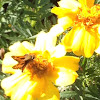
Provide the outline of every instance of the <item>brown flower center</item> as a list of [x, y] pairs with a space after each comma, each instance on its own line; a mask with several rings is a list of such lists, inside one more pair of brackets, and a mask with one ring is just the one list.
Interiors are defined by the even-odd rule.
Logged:
[[12, 56], [14, 60], [15, 59], [17, 62], [18, 60], [18, 64], [12, 67], [15, 69], [21, 69], [23, 73], [25, 71], [23, 70], [28, 70], [29, 72], [32, 76], [35, 75], [38, 77], [44, 76], [43, 75], [48, 73], [51, 72], [52, 68], [53, 68], [51, 64], [52, 63], [47, 60], [49, 59], [44, 58], [42, 55], [38, 54], [34, 54], [36, 53], [32, 54], [27, 54], [23, 56]]

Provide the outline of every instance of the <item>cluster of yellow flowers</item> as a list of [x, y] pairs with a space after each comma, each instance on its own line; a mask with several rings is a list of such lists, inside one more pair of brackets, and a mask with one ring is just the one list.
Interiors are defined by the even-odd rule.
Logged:
[[[12, 75], [2, 80], [1, 85], [4, 90], [6, 95], [11, 97], [11, 100], [59, 100], [60, 98], [58, 89], [54, 86], [54, 84], [57, 86], [66, 86], [74, 83], [78, 75], [76, 72], [79, 68], [79, 61], [80, 61], [79, 57], [70, 56], [66, 56], [66, 52], [72, 52], [78, 56], [83, 56], [87, 57], [87, 58], [92, 56], [94, 52], [100, 53], [100, 46], [99, 48], [100, 42], [100, 5], [94, 5], [94, 0], [62, 0], [58, 2], [59, 6], [60, 7], [55, 7], [50, 11], [53, 13], [57, 15], [58, 17], [58, 24], [54, 25], [50, 30], [48, 33], [43, 32], [43, 31], [38, 34], [36, 40], [35, 45], [32, 44], [26, 41], [25, 41], [21, 43], [19, 42], [15, 43], [9, 47], [9, 52], [6, 53], [3, 60], [2, 67], [2, 71], [5, 73], [11, 73]], [[71, 31], [67, 34], [66, 34], [58, 45], [56, 45], [57, 37], [58, 36], [63, 32], [70, 26], [72, 26], [73, 27]]]

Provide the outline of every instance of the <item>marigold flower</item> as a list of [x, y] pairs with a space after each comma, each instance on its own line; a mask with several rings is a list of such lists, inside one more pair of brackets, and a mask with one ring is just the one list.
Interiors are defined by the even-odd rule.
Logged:
[[32, 44], [26, 41], [22, 42], [23, 43], [17, 42], [15, 43], [9, 47], [10, 52], [6, 53], [4, 57], [2, 67], [2, 71], [5, 73], [9, 73], [14, 74], [2, 80], [1, 85], [4, 90], [6, 95], [11, 97], [11, 100], [54, 100], [59, 100], [60, 98], [58, 89], [52, 84], [54, 84], [58, 86], [66, 86], [71, 84], [74, 83], [78, 75], [76, 72], [77, 71], [79, 67], [78, 62], [79, 64], [79, 59], [78, 57], [68, 56], [64, 56], [66, 52], [64, 46], [60, 44], [56, 46], [55, 47], [56, 39], [53, 38], [48, 34], [41, 32], [37, 37], [36, 41], [35, 46]]
[[77, 0], [79, 1], [73, 0], [62, 0], [58, 2], [58, 3], [60, 7], [55, 7], [50, 11], [54, 13], [58, 16], [58, 23], [64, 30], [68, 28], [69, 26], [73, 26], [73, 29], [67, 34], [65, 36], [62, 41], [62, 42], [65, 46], [67, 51], [69, 52], [73, 51], [76, 55], [80, 56], [82, 55], [86, 57], [91, 57], [96, 49], [98, 48], [100, 40], [100, 5], [94, 5], [94, 1], [96, 0]]

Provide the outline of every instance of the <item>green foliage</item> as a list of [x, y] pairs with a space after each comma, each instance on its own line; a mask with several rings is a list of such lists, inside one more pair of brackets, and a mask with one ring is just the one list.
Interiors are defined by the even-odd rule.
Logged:
[[[1, 85], [0, 86], [0, 100], [10, 100], [10, 98], [5, 95], [3, 89], [2, 90]], [[9, 76], [9, 74], [5, 74], [0, 71], [0, 85], [1, 84], [1, 80]]]
[[60, 93], [61, 99], [66, 98], [71, 98], [77, 95], [75, 91], [71, 91], [65, 90], [67, 91], [64, 91]]
[[56, 24], [56, 20], [55, 16], [51, 15], [51, 11], [50, 13], [51, 8], [53, 5], [54, 4], [49, 1], [51, 0], [30, 0], [32, 1], [26, 0], [1, 0], [0, 3], [0, 38], [1, 36], [0, 43], [0, 48], [8, 48], [9, 45], [17, 41], [20, 41], [27, 40], [31, 42], [34, 42], [35, 37], [33, 36], [35, 35], [42, 30], [48, 31], [52, 25], [52, 24]]

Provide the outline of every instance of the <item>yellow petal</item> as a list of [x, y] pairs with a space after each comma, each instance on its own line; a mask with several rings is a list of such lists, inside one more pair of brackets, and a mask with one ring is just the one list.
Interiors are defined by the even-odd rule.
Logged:
[[100, 25], [98, 25], [98, 34], [100, 38]]
[[98, 38], [97, 40], [96, 35], [92, 35], [96, 33], [94, 33], [90, 31], [91, 32], [86, 31], [84, 27], [81, 29], [80, 30], [78, 33], [77, 29], [75, 33], [76, 35], [74, 38], [72, 46], [73, 49], [72, 50], [75, 54], [79, 56], [82, 55], [88, 58], [92, 56], [96, 47], [97, 42], [98, 44]]
[[57, 7], [53, 7], [55, 8], [52, 8], [51, 12], [59, 16], [57, 17], [60, 18], [66, 16], [68, 15], [66, 14], [71, 15], [72, 15], [73, 11], [69, 9], [65, 8]]
[[94, 1], [96, 0], [78, 0], [84, 8], [84, 6], [91, 7], [94, 5]]
[[[1, 83], [2, 88], [6, 91], [5, 92], [6, 95], [11, 97], [11, 100], [28, 100], [29, 97], [31, 99], [29, 100], [33, 100], [33, 98], [34, 100], [33, 93], [29, 94], [31, 93], [27, 93], [29, 92], [29, 88], [32, 86], [36, 87], [35, 86], [35, 84], [36, 82], [30, 80], [30, 76], [26, 74], [21, 73], [23, 74], [17, 73], [9, 77], [4, 79]], [[36, 91], [34, 92], [33, 90], [34, 94]], [[30, 95], [32, 96], [29, 96]]]
[[65, 46], [66, 47], [66, 51], [74, 51], [72, 52], [79, 56], [83, 55], [83, 56], [87, 57], [87, 58], [92, 56], [94, 52], [95, 48], [96, 50], [97, 45], [95, 44], [98, 44], [98, 39], [96, 35], [92, 35], [94, 34], [96, 34], [91, 31], [87, 32], [89, 31], [86, 31], [84, 27], [77, 26], [75, 27], [66, 35], [62, 41], [62, 42]]
[[59, 69], [57, 68], [55, 68], [55, 65], [51, 73], [49, 75], [48, 73], [46, 77], [45, 75], [46, 79], [49, 79], [47, 80], [53, 83], [55, 83], [55, 80], [59, 78], [58, 71], [59, 73]]
[[2, 64], [2, 71], [5, 73], [12, 73], [12, 74], [18, 71], [21, 71], [19, 70], [13, 69], [12, 67], [17, 64], [18, 64], [18, 62], [14, 60], [11, 56], [15, 55], [14, 54], [10, 52], [9, 52], [5, 54]]
[[98, 44], [96, 46], [95, 52], [99, 54], [100, 54], [100, 24], [98, 27], [98, 35], [99, 39], [98, 40]]
[[[21, 72], [19, 72], [11, 76], [6, 78], [1, 81], [1, 86], [5, 90], [5, 93], [7, 96], [11, 96], [11, 93], [13, 88], [19, 80], [21, 80], [23, 77], [25, 77], [25, 75], [20, 77], [21, 74]], [[19, 78], [18, 77], [19, 77]], [[18, 79], [17, 78], [18, 78]]]
[[46, 43], [46, 51], [47, 49], [50, 53], [54, 47], [55, 47], [57, 39], [57, 37], [53, 37], [51, 34], [47, 34], [46, 41], [45, 39]]
[[58, 73], [59, 77], [56, 79], [55, 84], [58, 86], [65, 86], [73, 84], [78, 76], [79, 75], [75, 72], [71, 70], [64, 68], [59, 67], [59, 72]]
[[68, 16], [64, 16], [66, 17], [58, 18], [58, 23], [62, 28], [63, 26], [64, 31], [65, 30], [69, 27], [74, 23], [72, 18]]
[[77, 11], [75, 12], [74, 12], [69, 9], [58, 7], [54, 7], [51, 11], [51, 12], [56, 14], [57, 16], [58, 14], [58, 23], [62, 28], [63, 26], [64, 30], [72, 25], [74, 22], [73, 20], [76, 18]]
[[48, 59], [48, 61], [51, 57], [50, 53], [48, 51], [44, 51], [46, 52], [42, 53], [42, 55], [44, 59]]
[[[35, 100], [37, 99], [33, 98], [33, 96], [29, 94], [27, 94], [26, 100]], [[24, 100], [25, 100], [25, 99], [24, 98]]]
[[83, 52], [84, 48], [83, 50], [84, 46], [83, 47], [82, 49], [82, 43], [84, 40], [83, 41], [85, 34], [84, 36], [84, 31], [79, 27], [75, 28], [77, 29], [73, 29], [72, 34], [74, 34], [73, 37], [72, 50], [76, 55], [81, 56], [83, 54], [84, 56], [84, 50]]
[[66, 54], [65, 47], [62, 45], [60, 44], [56, 46], [51, 54], [51, 57], [55, 57], [58, 58], [64, 56]]
[[43, 52], [47, 50], [50, 51], [51, 51], [54, 46], [55, 46], [56, 42], [56, 37], [51, 37], [53, 36], [49, 34], [44, 32], [40, 32], [37, 37], [35, 45], [35, 50], [42, 51], [43, 51]]
[[22, 42], [22, 43], [24, 46], [29, 52], [30, 53], [34, 51], [34, 45], [33, 44], [26, 41]]
[[62, 40], [62, 43], [65, 47], [67, 52], [71, 52], [72, 50], [73, 37], [70, 38], [70, 33], [69, 33], [67, 34], [66, 34]]
[[47, 82], [44, 90], [46, 91], [41, 95], [41, 97], [37, 99], [39, 100], [60, 100], [60, 97], [58, 89], [50, 82]]
[[[82, 34], [80, 34], [82, 30], [80, 27], [74, 27], [69, 33], [65, 35], [65, 36], [62, 40], [62, 42], [66, 48], [66, 51], [70, 52], [73, 51], [79, 50], [81, 45], [81, 38], [80, 38]], [[80, 54], [78, 54], [80, 57], [81, 53], [80, 50], [78, 53]], [[71, 38], [70, 39], [70, 37], [71, 37]]]
[[99, 44], [95, 51], [96, 53], [100, 54], [100, 42], [99, 40]]
[[13, 89], [11, 97], [12, 100], [25, 100], [26, 99], [28, 94], [27, 95], [27, 91], [31, 84], [31, 82], [26, 79], [22, 81], [21, 80], [20, 84], [17, 84]]
[[44, 51], [46, 47], [45, 41], [46, 35], [46, 33], [42, 31], [38, 34], [38, 35], [36, 39], [35, 46], [35, 50], [42, 51]]
[[[82, 44], [84, 47], [84, 56], [88, 58], [92, 56], [96, 47], [96, 44], [99, 42], [97, 40], [99, 39], [95, 39], [97, 38], [93, 36], [90, 32], [86, 31], [84, 33], [84, 37], [83, 44]], [[95, 34], [95, 33], [94, 32], [94, 34]]]
[[29, 93], [27, 94], [32, 94], [33, 98], [40, 100], [59, 100], [59, 92], [57, 88], [50, 82], [48, 82], [48, 79], [44, 78], [40, 78], [34, 81], [36, 81], [35, 87], [33, 84], [30, 88], [29, 88], [27, 92]]
[[[64, 33], [64, 29], [58, 24], [57, 24], [53, 26], [48, 33], [49, 34], [53, 37], [59, 36], [63, 31]], [[59, 30], [58, 31], [58, 29], [59, 29]]]
[[36, 78], [35, 76], [31, 79], [30, 80], [30, 75], [28, 75], [24, 73], [17, 73], [9, 77], [4, 79], [1, 83], [2, 88], [6, 91], [5, 92], [6, 95], [11, 97], [11, 100], [37, 100], [35, 99], [42, 100], [59, 100], [60, 98], [58, 89], [51, 83], [51, 80], [49, 84], [48, 79], [44, 78]]
[[[45, 91], [46, 83], [44, 78], [39, 78], [40, 79], [34, 77], [34, 79], [33, 79], [34, 82], [32, 82], [32, 85], [30, 87], [27, 92], [28, 92], [28, 94], [31, 94], [33, 96], [33, 98], [39, 98], [44, 92]], [[35, 83], [34, 83], [35, 82]]]
[[58, 68], [59, 67], [69, 69], [75, 71], [77, 71], [79, 68], [79, 64], [78, 64], [80, 60], [78, 57], [68, 56], [62, 56], [64, 57], [56, 58], [55, 59], [53, 62], [53, 65]]
[[65, 8], [72, 9], [74, 11], [78, 9], [79, 6], [80, 8], [80, 4], [75, 0], [62, 0], [58, 2], [59, 6]]
[[22, 43], [18, 42], [15, 43], [9, 47], [9, 50], [14, 53], [15, 53], [15, 55], [19, 56], [29, 53], [28, 49], [26, 49]]

